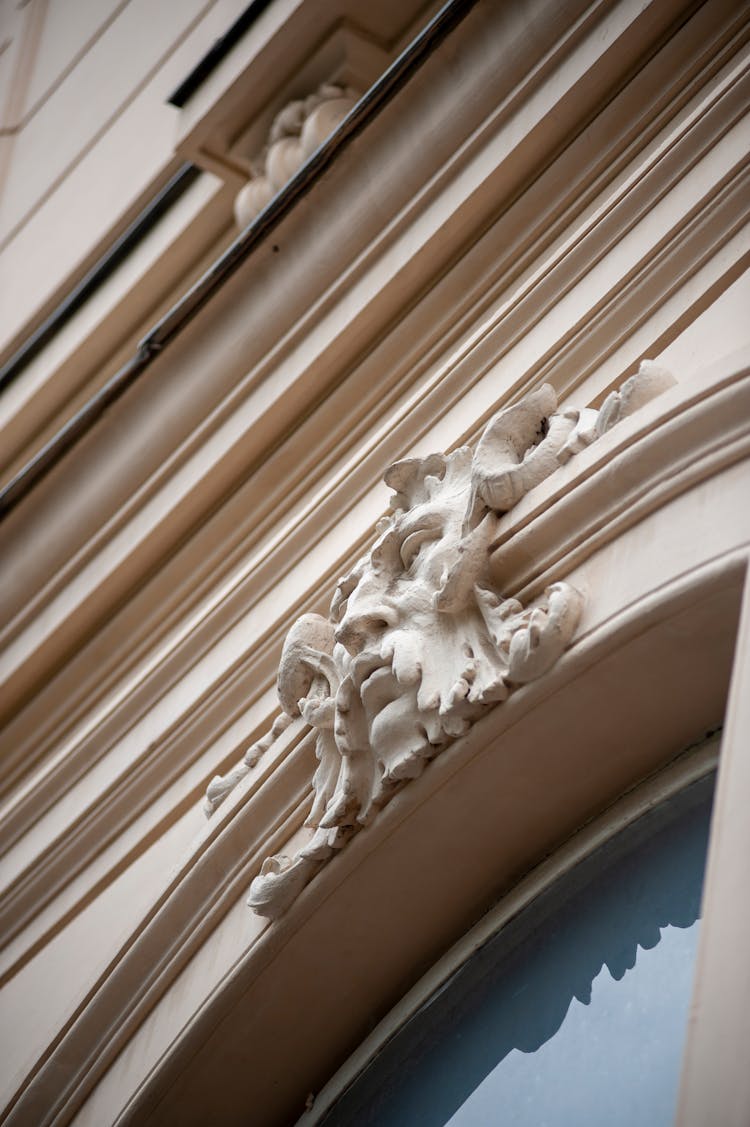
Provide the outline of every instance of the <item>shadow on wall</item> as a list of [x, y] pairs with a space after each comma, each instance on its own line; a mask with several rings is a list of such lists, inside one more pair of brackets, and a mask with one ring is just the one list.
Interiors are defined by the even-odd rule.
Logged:
[[713, 774], [647, 814], [577, 866], [497, 933], [425, 1004], [376, 1057], [324, 1119], [326, 1127], [354, 1123], [464, 1127], [499, 1123], [532, 1124], [671, 1122], [691, 985], [714, 780]]

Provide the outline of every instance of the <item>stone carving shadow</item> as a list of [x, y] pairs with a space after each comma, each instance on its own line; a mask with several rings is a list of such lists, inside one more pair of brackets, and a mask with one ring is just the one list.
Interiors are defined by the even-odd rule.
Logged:
[[514, 1048], [532, 1054], [557, 1033], [574, 998], [588, 1006], [594, 981], [604, 965], [617, 981], [635, 964], [638, 950], [657, 946], [664, 926], [690, 927], [699, 916], [714, 776], [692, 785], [664, 808], [649, 813], [578, 866], [486, 943], [386, 1045], [353, 1087], [337, 1103], [323, 1122], [328, 1126], [352, 1122], [385, 1125], [419, 1123], [421, 1127], [443, 1127], [479, 1084]]

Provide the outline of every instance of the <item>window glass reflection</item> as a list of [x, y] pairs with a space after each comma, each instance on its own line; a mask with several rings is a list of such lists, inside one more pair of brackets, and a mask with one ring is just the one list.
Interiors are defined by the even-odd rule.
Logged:
[[667, 1126], [673, 1119], [698, 932], [700, 903], [714, 776], [694, 784], [629, 827], [566, 875], [484, 945], [387, 1045], [324, 1119], [327, 1127], [354, 1123], [432, 1127], [489, 1127], [496, 1124], [530, 1127]]

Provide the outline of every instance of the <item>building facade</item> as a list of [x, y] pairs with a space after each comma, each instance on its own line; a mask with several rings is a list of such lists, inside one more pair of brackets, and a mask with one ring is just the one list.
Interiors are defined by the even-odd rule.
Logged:
[[[746, 877], [750, 715], [748, 267], [748, 8], [735, 0], [479, 0], [432, 5], [352, 0], [8, 1], [0, 9], [0, 278], [2, 898], [2, 1122], [39, 1125], [414, 1122], [415, 1106], [442, 1123], [458, 1112], [498, 1124], [529, 1079], [500, 1076], [485, 1105], [468, 1103], [510, 1050], [532, 1056], [588, 996], [603, 964], [625, 985], [681, 932], [682, 987], [650, 1052], [661, 1114], [689, 1127], [750, 1122]], [[558, 1014], [526, 1036], [530, 1008], [474, 1019], [468, 1001], [497, 978], [498, 1014], [526, 971], [512, 959], [537, 949], [552, 959], [548, 989], [529, 962], [529, 994]], [[609, 1064], [564, 1122], [600, 1122], [625, 1101], [606, 1074], [633, 1044], [614, 1043]], [[654, 876], [650, 917], [623, 907], [628, 871]], [[490, 1049], [484, 1065], [450, 1047], [453, 1017]], [[563, 917], [580, 960], [568, 966], [555, 937]], [[593, 1038], [584, 1034], [579, 1064], [587, 1076]]]

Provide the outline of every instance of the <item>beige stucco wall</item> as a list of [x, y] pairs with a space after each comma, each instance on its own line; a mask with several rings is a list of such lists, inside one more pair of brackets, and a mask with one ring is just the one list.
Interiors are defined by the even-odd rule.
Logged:
[[[132, 1121], [206, 1121], [218, 1077], [227, 1098], [214, 1113], [230, 1123], [254, 1091], [261, 1122], [288, 1121], [414, 980], [528, 868], [585, 820], [723, 718], [747, 548], [746, 385], [748, 303], [746, 17], [734, 3], [652, 3], [495, 5], [479, 1], [321, 175], [127, 393], [5, 519], [0, 561], [3, 921], [0, 1078], [4, 1100], [18, 1099], [10, 1122], [111, 1123], [132, 1099]], [[381, 476], [389, 462], [473, 443], [493, 412], [547, 380], [564, 406], [598, 404], [647, 356], [671, 369], [678, 385], [547, 491], [542, 484], [508, 526], [508, 565], [519, 590], [563, 577], [587, 594], [585, 619], [558, 672], [514, 703], [520, 735], [504, 735], [504, 705], [456, 745], [313, 886], [288, 921], [270, 926], [245, 907], [246, 892], [265, 855], [300, 841], [315, 755], [300, 722], [276, 743], [207, 824], [200, 806], [208, 780], [234, 766], [279, 711], [273, 684], [284, 633], [303, 610], [325, 610], [337, 578], [360, 553], [388, 502]], [[164, 100], [244, 6], [237, 3], [92, 6], [32, 3], [4, 9], [10, 44], [0, 60], [7, 119], [0, 236], [1, 348], [5, 357], [184, 159], [204, 162], [192, 189], [7, 390], [0, 439], [6, 483], [120, 365], [151, 325], [236, 236], [230, 209], [245, 172], [230, 139], [250, 130], [271, 87], [279, 97], [343, 17], [393, 59], [432, 14], [417, 6], [274, 2], [183, 111]], [[502, 736], [520, 777], [535, 724], [560, 729], [559, 741], [538, 764], [534, 785], [546, 793], [559, 764], [586, 777], [616, 707], [623, 707], [622, 729], [597, 780], [513, 823], [515, 851], [498, 854], [488, 829], [499, 816], [488, 796], [514, 784], [491, 749]], [[390, 926], [384, 890], [395, 867], [414, 917], [403, 935]], [[257, 1069], [228, 1082], [221, 1052], [253, 1044]], [[277, 1039], [295, 1025], [294, 1067], [280, 1096]], [[448, 782], [476, 803], [475, 830], [464, 838]], [[350, 997], [341, 1014], [317, 1037], [324, 989]], [[428, 852], [441, 856], [449, 893], [425, 878]], [[359, 995], [352, 985], [375, 944], [379, 968]], [[673, 670], [651, 698], [646, 659]], [[699, 648], [701, 657], [686, 666], [675, 637]], [[683, 678], [696, 679], [689, 709], [679, 706]], [[628, 488], [630, 519], [611, 517]], [[651, 660], [637, 649], [639, 633], [652, 640]], [[626, 477], [612, 470], [629, 442]], [[647, 742], [636, 735], [658, 717]]]

